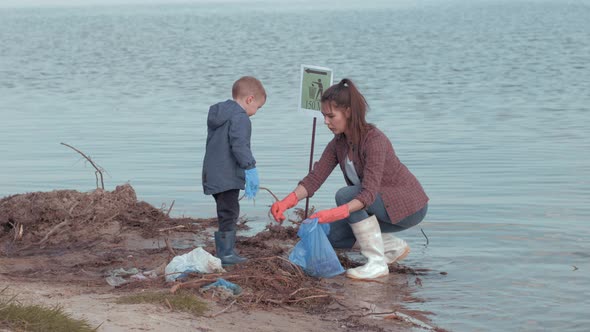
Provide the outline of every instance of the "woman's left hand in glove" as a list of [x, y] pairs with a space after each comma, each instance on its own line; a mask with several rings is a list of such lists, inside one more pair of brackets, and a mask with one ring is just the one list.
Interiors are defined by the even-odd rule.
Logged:
[[318, 218], [318, 223], [329, 223], [340, 220], [346, 218], [350, 215], [348, 205], [344, 204], [335, 208], [318, 211], [318, 212], [309, 217], [310, 219], [314, 218]]

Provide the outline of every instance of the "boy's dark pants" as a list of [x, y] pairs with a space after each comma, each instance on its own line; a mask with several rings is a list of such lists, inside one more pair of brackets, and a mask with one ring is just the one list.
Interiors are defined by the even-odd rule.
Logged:
[[222, 232], [234, 231], [236, 229], [236, 225], [239, 215], [239, 195], [240, 189], [233, 189], [221, 193], [213, 194], [213, 196], [216, 202], [217, 211], [219, 231]]

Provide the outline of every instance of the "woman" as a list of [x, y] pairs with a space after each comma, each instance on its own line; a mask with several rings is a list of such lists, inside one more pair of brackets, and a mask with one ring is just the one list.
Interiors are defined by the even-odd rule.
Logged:
[[361, 252], [368, 260], [367, 264], [347, 270], [347, 277], [358, 279], [372, 279], [388, 275], [388, 264], [404, 259], [409, 252], [409, 247], [405, 241], [396, 237], [391, 233], [405, 230], [421, 222], [426, 215], [428, 198], [419, 182], [397, 157], [390, 141], [382, 132], [373, 125], [366, 122], [367, 102], [351, 80], [345, 78], [325, 91], [321, 98], [321, 111], [324, 117], [324, 122], [334, 134], [334, 138], [330, 141], [313, 169], [288, 196], [272, 205], [271, 212], [277, 223], [285, 220], [284, 211], [297, 205], [299, 200], [313, 196], [337, 165], [342, 170], [347, 186], [340, 189], [336, 194], [336, 208], [322, 210], [309, 217], [318, 219], [319, 223], [331, 223], [328, 237], [335, 248], [350, 248], [358, 246]]

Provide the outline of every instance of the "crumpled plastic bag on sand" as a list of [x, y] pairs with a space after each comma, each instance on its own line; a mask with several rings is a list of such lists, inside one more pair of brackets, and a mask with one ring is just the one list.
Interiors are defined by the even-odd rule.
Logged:
[[200, 292], [204, 293], [211, 290], [216, 290], [221, 298], [226, 299], [230, 297], [234, 297], [240, 295], [242, 292], [242, 288], [238, 285], [218, 277], [216, 281], [208, 285], [201, 287]]
[[220, 259], [212, 255], [200, 247], [198, 247], [185, 254], [174, 257], [168, 264], [165, 269], [166, 279], [167, 283], [186, 276], [188, 272], [205, 273], [225, 272]]

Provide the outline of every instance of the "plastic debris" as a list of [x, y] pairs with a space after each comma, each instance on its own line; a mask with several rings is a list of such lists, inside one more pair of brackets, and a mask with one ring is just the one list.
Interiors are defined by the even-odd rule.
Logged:
[[242, 293], [241, 287], [233, 283], [227, 281], [221, 278], [218, 278], [217, 281], [205, 286], [201, 287], [202, 288], [198, 291], [203, 294], [208, 293], [211, 298], [217, 297], [225, 300], [230, 298], [234, 298]]
[[300, 266], [306, 274], [315, 277], [322, 277], [327, 278], [335, 276], [345, 271], [340, 262], [334, 250], [327, 237], [329, 230], [329, 225], [323, 224], [319, 224], [317, 218], [303, 220], [301, 225], [297, 234], [301, 239], [294, 247], [289, 256], [289, 260], [293, 263]]
[[106, 282], [111, 286], [116, 287], [120, 286], [128, 282], [128, 281], [123, 278], [119, 276], [110, 276], [106, 278], [105, 277]]
[[[105, 278], [106, 282], [113, 287], [117, 287], [129, 282], [136, 281], [144, 281], [150, 279], [154, 279], [158, 277], [156, 271], [152, 270], [142, 272], [136, 268], [127, 269], [120, 268], [110, 271], [109, 276]], [[129, 279], [125, 279], [128, 275]]]
[[218, 288], [223, 288], [231, 291], [233, 295], [237, 295], [241, 294], [242, 290], [240, 286], [236, 284], [230, 282], [224, 279], [220, 278], [218, 278], [215, 282], [208, 285], [202, 287], [202, 290], [205, 291], [215, 287]]
[[187, 276], [187, 273], [191, 272], [198, 273], [208, 273], [225, 272], [220, 259], [212, 255], [200, 247], [198, 247], [188, 253], [174, 257], [166, 267], [165, 269], [166, 281], [170, 282]]

